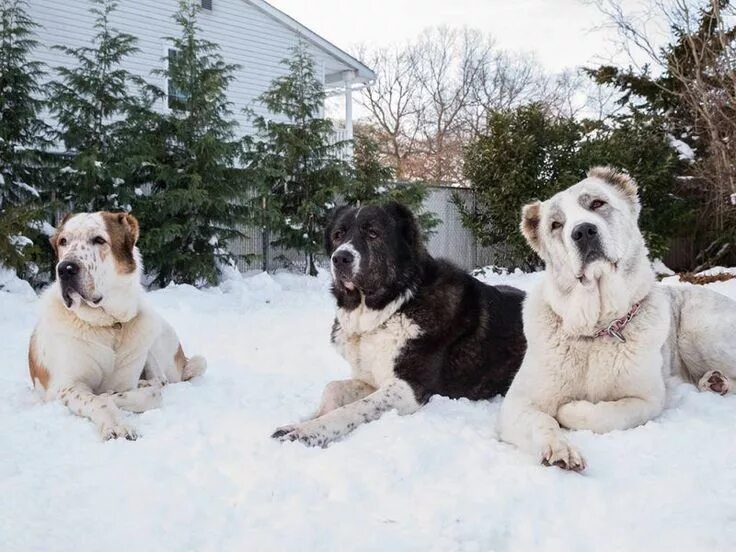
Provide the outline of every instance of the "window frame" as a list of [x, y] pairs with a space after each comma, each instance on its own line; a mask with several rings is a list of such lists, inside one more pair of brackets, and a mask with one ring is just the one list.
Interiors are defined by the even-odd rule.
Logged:
[[[174, 88], [170, 77], [167, 76], [166, 81], [166, 97], [165, 106], [166, 110], [170, 112], [174, 109], [172, 106], [172, 100], [182, 102], [186, 102], [187, 98], [185, 94], [180, 92], [178, 93]], [[170, 71], [170, 59], [178, 53], [178, 50], [168, 45], [165, 45], [165, 50], [167, 67], [167, 71]]]

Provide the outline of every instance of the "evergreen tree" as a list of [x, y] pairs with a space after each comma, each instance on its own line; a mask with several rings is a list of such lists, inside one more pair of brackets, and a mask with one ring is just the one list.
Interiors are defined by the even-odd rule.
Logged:
[[255, 139], [245, 139], [248, 150], [244, 159], [253, 172], [258, 191], [255, 202], [262, 207], [261, 223], [275, 230], [277, 237], [273, 244], [304, 251], [306, 258], [306, 273], [316, 275], [315, 255], [322, 251], [323, 243], [323, 230], [336, 197], [347, 185], [350, 167], [342, 158], [346, 145], [331, 141], [333, 130], [332, 122], [320, 116], [325, 96], [323, 86], [316, 74], [315, 63], [302, 40], [292, 50], [291, 58], [281, 61], [288, 69], [287, 74], [274, 80], [269, 88], [259, 99], [269, 112], [268, 116], [253, 116], [253, 124], [258, 133]]
[[549, 116], [542, 104], [531, 104], [517, 109], [491, 112], [488, 117], [487, 130], [476, 138], [467, 148], [464, 169], [475, 195], [475, 205], [466, 205], [459, 197], [455, 197], [455, 203], [460, 211], [464, 223], [479, 239], [482, 245], [494, 247], [496, 264], [501, 267], [530, 269], [539, 265], [539, 260], [527, 245], [518, 229], [522, 205], [534, 199], [545, 198], [581, 179], [581, 171], [578, 165], [576, 152], [582, 136], [580, 125], [573, 119]]
[[637, 180], [642, 204], [641, 226], [651, 252], [657, 257], [665, 252], [668, 238], [680, 235], [692, 219], [689, 203], [675, 193], [675, 179], [682, 164], [669, 142], [662, 122], [646, 117], [620, 117], [610, 126], [564, 117], [551, 117], [541, 105], [533, 104], [512, 110], [490, 113], [488, 120], [488, 130], [479, 136], [467, 149], [465, 169], [475, 195], [474, 206], [468, 206], [456, 199], [465, 224], [480, 240], [483, 245], [495, 247], [495, 263], [502, 267], [531, 269], [540, 266], [541, 262], [526, 244], [519, 230], [521, 206], [535, 199], [547, 199], [555, 193], [583, 179], [591, 166], [610, 165], [626, 171]]
[[[660, 67], [654, 71], [647, 65], [641, 68], [606, 65], [586, 71], [599, 83], [612, 86], [621, 92], [620, 104], [628, 109], [628, 115], [633, 120], [651, 119], [653, 127], [665, 127], [671, 139], [687, 143], [692, 156], [683, 172], [687, 175], [672, 190], [690, 196], [690, 205], [698, 211], [689, 229], [688, 236], [694, 240], [698, 270], [715, 265], [736, 262], [736, 209], [734, 200], [736, 189], [736, 114], [736, 75], [734, 71], [736, 32], [733, 3], [728, 0], [713, 0], [694, 4], [682, 3], [665, 10], [665, 3], [660, 7], [670, 20], [671, 41], [659, 49], [656, 61]], [[627, 27], [624, 33], [630, 36], [640, 35], [634, 27]], [[638, 40], [647, 40], [642, 33]]]
[[43, 149], [48, 145], [47, 137], [48, 129], [39, 116], [43, 104], [38, 82], [44, 73], [39, 62], [30, 60], [37, 43], [33, 37], [35, 26], [26, 13], [26, 3], [21, 0], [1, 0], [0, 5], [0, 158], [0, 263], [15, 269], [20, 276], [33, 280], [39, 271], [48, 268], [49, 261], [48, 248], [42, 229], [43, 212], [39, 201], [44, 181], [42, 172], [46, 161]]
[[642, 207], [639, 223], [651, 254], [655, 258], [661, 258], [667, 251], [670, 239], [691, 233], [695, 221], [693, 204], [679, 189], [676, 179], [685, 169], [686, 163], [679, 159], [669, 140], [665, 121], [660, 117], [635, 113], [616, 117], [611, 125], [602, 125], [583, 139], [577, 154], [580, 171], [599, 165], [609, 165], [626, 171], [637, 180]]
[[240, 143], [233, 138], [237, 123], [231, 117], [230, 105], [227, 99], [227, 89], [238, 67], [224, 62], [217, 45], [201, 38], [197, 20], [200, 4], [191, 0], [180, 0], [178, 12], [173, 16], [182, 33], [176, 37], [169, 37], [170, 47], [166, 68], [156, 73], [168, 81], [168, 91], [156, 90], [156, 96], [169, 102], [169, 113], [153, 114], [142, 110], [132, 118], [137, 150], [130, 155], [137, 167], [138, 178], [151, 183], [150, 194], [142, 194], [135, 202], [135, 211], [146, 231], [142, 236], [141, 245], [149, 270], [156, 275], [156, 283], [163, 286], [172, 281], [194, 284], [215, 283], [218, 277], [218, 265], [233, 260], [224, 248], [225, 242], [241, 235], [237, 228], [244, 221], [247, 210], [244, 201], [245, 185], [242, 171], [234, 169], [240, 153]]
[[76, 48], [54, 46], [74, 60], [73, 67], [57, 67], [58, 79], [50, 84], [50, 110], [58, 122], [57, 139], [64, 144], [66, 152], [60, 161], [64, 167], [59, 171], [58, 184], [60, 199], [76, 210], [99, 210], [128, 208], [132, 199], [132, 187], [125, 183], [124, 159], [125, 142], [122, 138], [126, 130], [129, 116], [140, 100], [135, 89], [144, 85], [143, 81], [121, 67], [125, 59], [137, 53], [136, 38], [129, 34], [119, 32], [111, 25], [111, 17], [117, 6], [115, 0], [92, 0], [91, 12], [95, 15], [95, 35], [90, 46]]
[[399, 202], [410, 208], [415, 214], [426, 239], [433, 233], [433, 229], [441, 223], [440, 219], [433, 213], [422, 210], [422, 205], [428, 194], [428, 189], [424, 184], [416, 182], [396, 182], [393, 168], [383, 162], [378, 144], [369, 134], [359, 133], [355, 136], [354, 159], [354, 171], [353, 178], [341, 194], [342, 198], [347, 204], [357, 206], [374, 203]]

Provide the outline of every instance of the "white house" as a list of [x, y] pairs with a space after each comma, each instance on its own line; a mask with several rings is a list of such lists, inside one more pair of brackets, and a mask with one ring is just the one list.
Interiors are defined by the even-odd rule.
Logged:
[[[344, 128], [338, 129], [336, 139], [352, 139], [352, 92], [375, 80], [375, 73], [364, 64], [263, 0], [200, 0], [203, 9], [198, 21], [204, 38], [219, 44], [225, 61], [240, 66], [229, 89], [229, 97], [242, 134], [253, 131], [242, 112], [244, 108], [263, 109], [253, 101], [267, 89], [272, 80], [286, 71], [280, 60], [289, 57], [289, 50], [301, 39], [308, 44], [320, 70], [328, 95], [345, 94]], [[177, 36], [180, 32], [172, 17], [178, 7], [178, 0], [119, 0], [117, 9], [111, 16], [112, 27], [137, 37], [139, 52], [125, 61], [124, 68], [167, 91], [168, 87], [161, 77], [150, 74], [155, 69], [160, 69], [166, 61], [169, 44], [165, 37]], [[53, 49], [54, 44], [76, 47], [88, 45], [96, 32], [93, 26], [94, 16], [88, 11], [93, 4], [88, 0], [28, 0], [29, 16], [42, 27], [37, 32], [40, 46], [34, 55], [51, 68], [69, 64], [70, 60], [64, 53]], [[167, 109], [166, 102], [161, 102], [160, 109]]]

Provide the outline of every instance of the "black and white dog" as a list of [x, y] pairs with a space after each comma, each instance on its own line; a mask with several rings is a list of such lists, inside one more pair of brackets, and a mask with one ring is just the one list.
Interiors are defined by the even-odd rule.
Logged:
[[401, 415], [413, 413], [434, 394], [453, 398], [486, 399], [506, 392], [522, 360], [526, 347], [522, 324], [521, 309], [524, 293], [514, 288], [487, 286], [448, 262], [432, 258], [425, 249], [418, 226], [410, 210], [396, 202], [384, 206], [340, 207], [326, 231], [326, 247], [331, 256], [333, 291], [338, 307], [332, 331], [332, 342], [352, 367], [352, 379], [328, 383], [317, 412], [311, 420], [278, 429], [272, 436], [281, 441], [299, 441], [312, 446], [324, 446], [344, 436], [361, 424], [377, 419], [386, 411], [395, 410]]

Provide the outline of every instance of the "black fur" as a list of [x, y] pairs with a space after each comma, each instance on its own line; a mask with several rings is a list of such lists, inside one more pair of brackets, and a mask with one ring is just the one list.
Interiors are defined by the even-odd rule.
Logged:
[[355, 276], [338, 274], [332, 289], [339, 308], [351, 310], [359, 306], [364, 295], [367, 308], [381, 309], [409, 290], [413, 297], [398, 310], [414, 321], [421, 330], [420, 336], [408, 342], [395, 361], [394, 373], [410, 384], [419, 402], [426, 402], [434, 393], [454, 398], [486, 399], [506, 392], [521, 363], [526, 347], [523, 331], [521, 310], [524, 292], [508, 286], [488, 286], [446, 261], [433, 259], [425, 249], [418, 226], [411, 212], [402, 205], [390, 203], [383, 206], [370, 206], [359, 209], [343, 207], [336, 212], [326, 232], [327, 251], [331, 254], [342, 244], [349, 242], [361, 256], [359, 272]]

